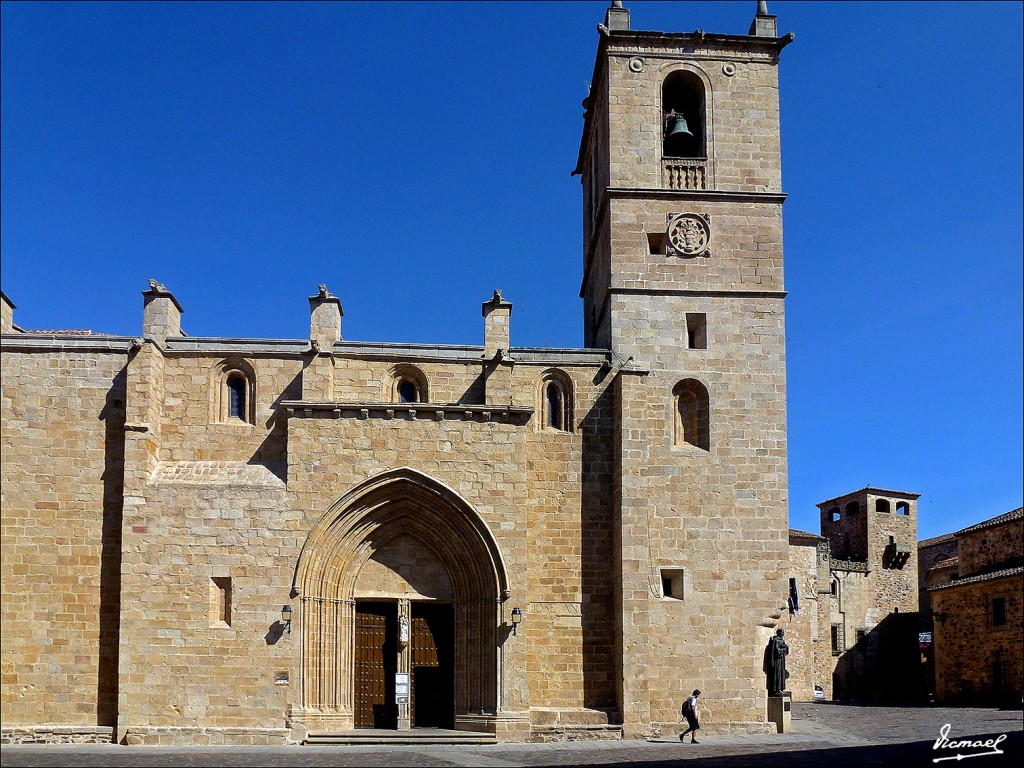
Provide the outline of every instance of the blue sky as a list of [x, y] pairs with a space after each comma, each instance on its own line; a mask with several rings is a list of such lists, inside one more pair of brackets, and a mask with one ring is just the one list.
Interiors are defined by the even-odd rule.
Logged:
[[[322, 281], [344, 301], [346, 339], [481, 344], [480, 303], [498, 286], [514, 304], [512, 334], [516, 346], [579, 346], [582, 342], [580, 185], [572, 178], [587, 84], [606, 2], [513, 4], [289, 4], [3, 3], [0, 36], [2, 60], [0, 202], [3, 289], [18, 307], [15, 321], [26, 328], [83, 328], [131, 335], [141, 332], [141, 292], [150, 276], [168, 285], [185, 307], [184, 326], [190, 335], [302, 338], [308, 334], [308, 297]], [[815, 502], [868, 485], [921, 492], [920, 536], [937, 535], [1014, 508], [1022, 498], [1022, 6], [1018, 3], [769, 3], [782, 32], [797, 33], [780, 64], [787, 302], [791, 523], [816, 531]], [[756, 2], [628, 2], [634, 29], [746, 33]]]

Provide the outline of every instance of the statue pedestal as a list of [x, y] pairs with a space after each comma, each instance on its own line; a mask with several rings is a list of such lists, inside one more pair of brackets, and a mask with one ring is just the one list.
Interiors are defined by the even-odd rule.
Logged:
[[769, 696], [767, 704], [768, 720], [776, 725], [778, 733], [786, 733], [792, 731], [792, 696], [788, 693], [784, 693], [780, 696]]

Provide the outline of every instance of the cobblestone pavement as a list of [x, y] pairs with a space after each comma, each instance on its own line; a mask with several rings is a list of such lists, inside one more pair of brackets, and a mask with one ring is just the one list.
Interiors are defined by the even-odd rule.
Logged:
[[[186, 747], [132, 747], [112, 745], [49, 746], [41, 745], [3, 746], [0, 755], [3, 766], [254, 766], [337, 766], [341, 768], [368, 766], [479, 766], [483, 768], [510, 768], [518, 766], [653, 766], [657, 768], [681, 765], [732, 767], [768, 766], [804, 768], [858, 766], [930, 766], [937, 768], [974, 756], [971, 768], [1019, 767], [1024, 756], [1024, 727], [1021, 710], [878, 707], [832, 703], [798, 704], [794, 706], [793, 733], [767, 736], [716, 736], [711, 727], [702, 730], [700, 744], [681, 743], [668, 737], [654, 741], [589, 742], [566, 744], [527, 744], [480, 746], [386, 746]], [[977, 741], [1007, 735], [998, 747], [1003, 755], [980, 755], [987, 748], [933, 749], [941, 727], [950, 723], [949, 739]]]

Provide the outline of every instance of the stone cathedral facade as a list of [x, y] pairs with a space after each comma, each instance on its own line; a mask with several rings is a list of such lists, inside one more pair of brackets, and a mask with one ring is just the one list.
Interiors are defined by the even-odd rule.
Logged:
[[2, 716], [7, 740], [123, 740], [132, 743], [269, 743], [320, 739], [361, 728], [450, 728], [497, 740], [636, 737], [678, 727], [680, 702], [694, 686], [704, 690], [705, 726], [738, 732], [768, 732], [762, 651], [786, 610], [788, 579], [786, 399], [778, 60], [792, 36], [780, 37], [762, 2], [747, 34], [634, 32], [628, 10], [613, 2], [602, 23], [576, 170], [582, 181], [585, 349], [513, 347], [512, 306], [497, 290], [483, 305], [483, 346], [441, 346], [351, 342], [342, 337], [342, 301], [323, 286], [310, 298], [310, 338], [285, 340], [193, 337], [182, 331], [183, 301], [155, 280], [144, 293], [141, 336], [26, 330], [16, 325], [11, 301], [3, 295], [2, 380]]

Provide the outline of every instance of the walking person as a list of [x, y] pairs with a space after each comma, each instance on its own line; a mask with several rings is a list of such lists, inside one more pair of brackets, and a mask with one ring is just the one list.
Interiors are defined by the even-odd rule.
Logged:
[[698, 697], [702, 694], [699, 689], [694, 689], [690, 697], [685, 700], [682, 706], [682, 715], [687, 720], [688, 726], [686, 730], [681, 733], [679, 737], [680, 741], [684, 741], [684, 737], [688, 734], [691, 734], [691, 743], [700, 743], [695, 739], [696, 733], [700, 728], [699, 719]]

